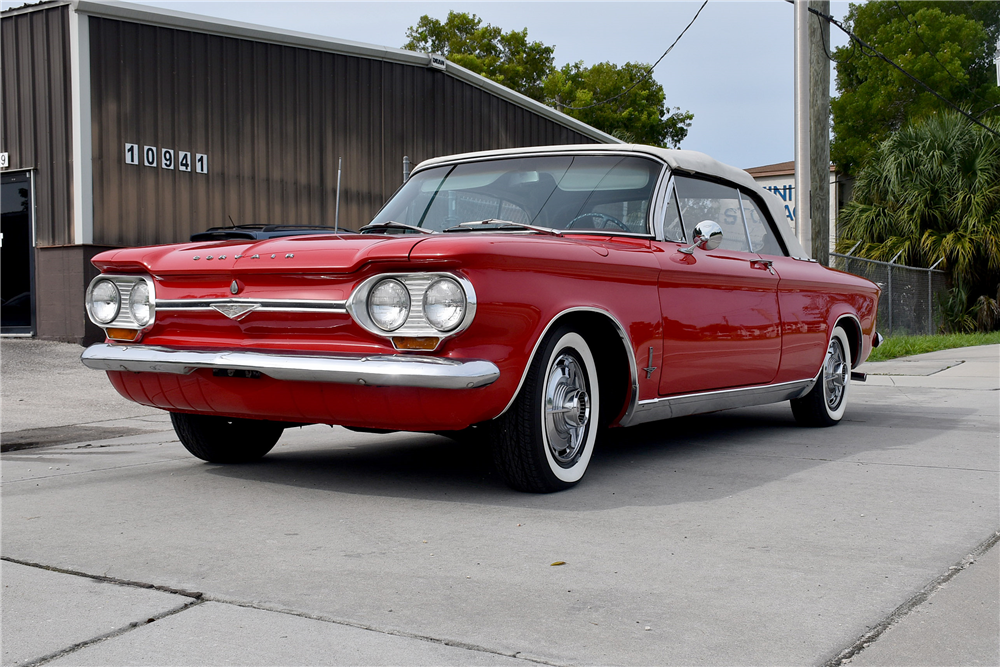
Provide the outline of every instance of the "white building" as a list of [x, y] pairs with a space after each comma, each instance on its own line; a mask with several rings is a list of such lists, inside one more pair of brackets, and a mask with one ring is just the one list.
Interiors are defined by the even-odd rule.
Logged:
[[[794, 161], [780, 163], [745, 169], [761, 186], [783, 199], [786, 221], [798, 235], [798, 229], [796, 213], [795, 178]], [[849, 192], [843, 179], [839, 179], [832, 164], [830, 168], [829, 231], [829, 250], [834, 252], [837, 236], [837, 227], [839, 211], [846, 202]]]

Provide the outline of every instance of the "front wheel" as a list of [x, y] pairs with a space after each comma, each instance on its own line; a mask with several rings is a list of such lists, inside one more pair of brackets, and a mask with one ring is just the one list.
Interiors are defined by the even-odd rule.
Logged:
[[790, 400], [793, 414], [797, 422], [805, 426], [824, 427], [837, 425], [845, 413], [850, 385], [851, 365], [850, 348], [846, 332], [840, 327], [836, 327], [833, 333], [819, 378], [811, 391], [804, 397]]
[[258, 460], [268, 453], [278, 441], [285, 427], [283, 423], [270, 421], [229, 418], [216, 416], [179, 413], [170, 413], [171, 420], [176, 433], [181, 442], [190, 453], [203, 460], [214, 463], [240, 463]]
[[494, 459], [497, 469], [512, 488], [522, 491], [544, 493], [567, 489], [578, 483], [585, 473], [593, 453], [600, 407], [600, 393], [595, 361], [587, 343], [579, 333], [567, 327], [560, 327], [546, 337], [530, 367], [523, 385], [511, 408], [499, 418], [491, 430]]

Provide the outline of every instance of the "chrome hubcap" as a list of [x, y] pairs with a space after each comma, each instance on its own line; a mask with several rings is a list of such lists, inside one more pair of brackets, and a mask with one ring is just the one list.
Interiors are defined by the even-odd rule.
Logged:
[[849, 367], [843, 347], [839, 339], [834, 338], [829, 347], [824, 366], [824, 377], [827, 405], [831, 411], [837, 410], [843, 398], [848, 379]]
[[586, 377], [579, 361], [571, 354], [564, 352], [559, 355], [551, 366], [546, 380], [544, 397], [545, 403], [544, 426], [550, 451], [556, 463], [563, 467], [570, 467], [575, 462], [582, 450], [582, 446], [585, 440], [591, 412], [590, 399], [587, 392]]

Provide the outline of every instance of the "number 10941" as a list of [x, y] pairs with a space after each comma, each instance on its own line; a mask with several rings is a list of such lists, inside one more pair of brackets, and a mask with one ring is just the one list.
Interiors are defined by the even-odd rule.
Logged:
[[143, 166], [172, 170], [176, 169], [180, 171], [191, 172], [193, 166], [196, 173], [208, 174], [207, 159], [207, 154], [195, 153], [193, 161], [191, 152], [148, 146], [141, 147], [137, 144], [125, 143], [125, 164], [139, 165], [141, 159]]

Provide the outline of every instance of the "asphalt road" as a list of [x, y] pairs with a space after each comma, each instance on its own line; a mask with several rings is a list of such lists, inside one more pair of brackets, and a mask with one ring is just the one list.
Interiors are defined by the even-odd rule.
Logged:
[[542, 496], [513, 493], [493, 473], [486, 449], [424, 434], [365, 435], [323, 426], [290, 429], [263, 462], [237, 466], [209, 465], [189, 456], [174, 437], [165, 414], [120, 400], [103, 376], [79, 365], [77, 346], [6, 339], [2, 340], [2, 665], [458, 664], [787, 665], [1000, 665], [1000, 590], [996, 542], [1000, 533], [1000, 346], [954, 350], [868, 368], [884, 374], [854, 385], [845, 422], [828, 430], [796, 427], [787, 404], [723, 412], [620, 430], [601, 442], [585, 481], [569, 492]]

